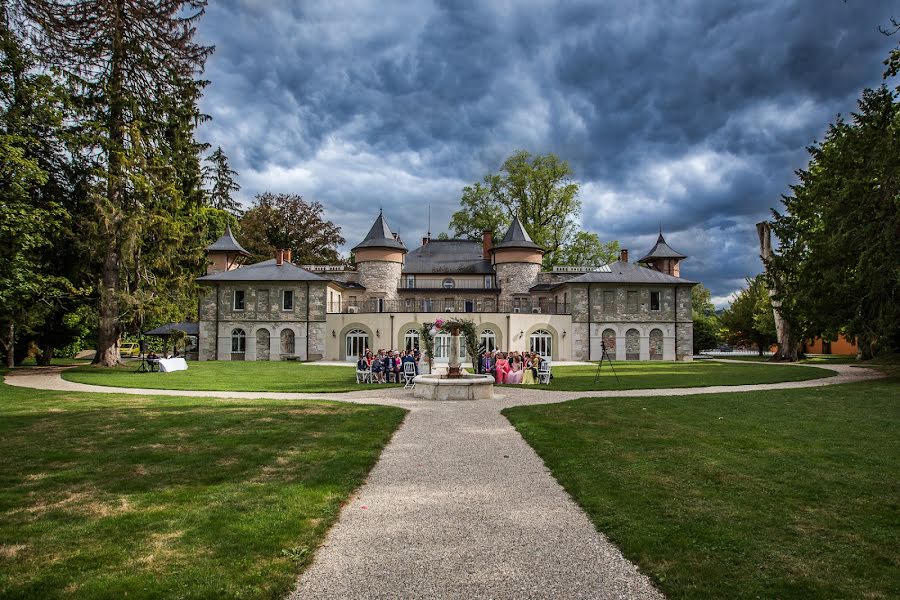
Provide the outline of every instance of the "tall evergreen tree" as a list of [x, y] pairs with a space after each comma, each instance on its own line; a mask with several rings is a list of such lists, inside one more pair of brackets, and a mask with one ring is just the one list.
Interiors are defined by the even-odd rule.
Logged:
[[57, 310], [63, 300], [72, 296], [75, 291], [67, 276], [66, 261], [57, 261], [54, 250], [65, 246], [72, 238], [68, 234], [72, 218], [65, 205], [73, 195], [69, 185], [70, 176], [64, 142], [65, 95], [48, 74], [37, 68], [32, 54], [15, 33], [6, 2], [0, 2], [0, 321], [3, 331], [0, 343], [10, 366], [24, 357], [15, 353], [50, 314]]
[[793, 327], [806, 337], [819, 335], [832, 341], [840, 332], [857, 340], [862, 354], [867, 357], [880, 351], [900, 351], [900, 172], [900, 106], [895, 93], [883, 86], [876, 90], [866, 90], [858, 104], [860, 109], [847, 121], [840, 119], [830, 127], [824, 141], [809, 148], [811, 158], [808, 168], [798, 171], [799, 183], [792, 187], [793, 195], [783, 197], [784, 211], [776, 213], [772, 228], [780, 241], [779, 253], [768, 263], [770, 276], [776, 278], [783, 311]]
[[97, 174], [93, 190], [97, 219], [95, 247], [100, 258], [98, 351], [94, 362], [109, 366], [118, 362], [118, 342], [132, 290], [123, 285], [123, 271], [138, 281], [159, 281], [153, 264], [133, 262], [146, 233], [158, 224], [158, 219], [149, 217], [146, 209], [155, 199], [165, 204], [172, 196], [172, 178], [161, 161], [166, 152], [159, 149], [166, 143], [159, 134], [168, 115], [160, 115], [159, 107], [166, 97], [184, 97], [187, 82], [194, 81], [213, 49], [194, 42], [195, 24], [205, 11], [206, 0], [74, 0], [66, 3], [53, 0], [24, 0], [26, 16], [38, 27], [36, 42], [48, 64], [63, 74], [80, 104], [85, 153], [95, 161]]
[[209, 206], [220, 210], [224, 210], [236, 216], [240, 216], [241, 211], [239, 202], [233, 198], [232, 194], [240, 190], [240, 185], [234, 180], [238, 173], [230, 168], [227, 157], [220, 146], [205, 160], [210, 164], [204, 168], [204, 178], [208, 187], [207, 200]]

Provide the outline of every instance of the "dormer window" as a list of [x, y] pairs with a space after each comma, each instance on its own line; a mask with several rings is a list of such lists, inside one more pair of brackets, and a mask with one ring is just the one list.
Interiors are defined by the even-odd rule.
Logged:
[[452, 289], [455, 287], [455, 283], [453, 279], [451, 278], [445, 278], [442, 283], [442, 287], [445, 289]]

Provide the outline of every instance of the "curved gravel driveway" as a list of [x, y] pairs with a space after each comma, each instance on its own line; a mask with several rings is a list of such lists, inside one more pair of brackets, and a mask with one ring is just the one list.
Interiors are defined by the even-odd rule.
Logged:
[[591, 392], [552, 392], [538, 388], [497, 388], [494, 401], [439, 402], [415, 400], [407, 389], [367, 389], [359, 392], [320, 394], [154, 390], [86, 385], [62, 380], [59, 368], [17, 370], [5, 376], [7, 385], [72, 392], [213, 397], [235, 399], [321, 399], [406, 407], [410, 412], [363, 485], [350, 500], [309, 567], [300, 578], [291, 599], [336, 598], [662, 598], [652, 584], [590, 521], [559, 485], [536, 454], [499, 412], [509, 406], [560, 402], [576, 398], [670, 396], [812, 387], [862, 381], [883, 376], [876, 371], [844, 365], [825, 366], [839, 375], [817, 380], [758, 385]]

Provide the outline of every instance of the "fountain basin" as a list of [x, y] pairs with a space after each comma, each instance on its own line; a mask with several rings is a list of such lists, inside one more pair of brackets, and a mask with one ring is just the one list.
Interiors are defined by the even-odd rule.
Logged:
[[436, 374], [429, 374], [416, 376], [413, 381], [416, 385], [413, 391], [415, 397], [424, 399], [445, 401], [460, 400], [488, 400], [493, 398], [493, 392], [494, 378], [489, 375], [467, 374], [462, 377], [449, 379]]

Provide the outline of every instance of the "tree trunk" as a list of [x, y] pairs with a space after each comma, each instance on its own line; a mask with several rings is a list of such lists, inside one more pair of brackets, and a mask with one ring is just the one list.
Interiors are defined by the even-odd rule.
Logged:
[[126, 192], [123, 188], [125, 143], [125, 118], [123, 80], [124, 76], [123, 67], [125, 55], [122, 32], [125, 20], [124, 3], [118, 0], [115, 7], [118, 18], [114, 24], [110, 68], [109, 98], [110, 110], [107, 124], [109, 137], [107, 152], [108, 166], [107, 195], [108, 210], [106, 227], [107, 237], [103, 242], [106, 248], [103, 265], [100, 297], [97, 353], [92, 363], [103, 366], [115, 366], [119, 361], [118, 341], [120, 336], [119, 299], [121, 268], [120, 248], [122, 212]]
[[[778, 349], [771, 360], [776, 361], [798, 361], [798, 344], [787, 320], [782, 317], [781, 310], [782, 301], [774, 299], [778, 291], [774, 283], [770, 280], [769, 294], [773, 311], [778, 345]], [[770, 224], [765, 221], [756, 225], [761, 251], [761, 258], [767, 271], [769, 262], [773, 255]]]
[[36, 359], [37, 364], [41, 366], [48, 366], [51, 364], [54, 353], [54, 348], [52, 344], [48, 343], [41, 344], [41, 351], [40, 355]]
[[14, 325], [11, 321], [8, 325], [5, 345], [6, 347], [7, 357], [6, 366], [11, 369], [15, 366], [14, 356], [15, 348], [15, 329]]
[[118, 341], [120, 333], [118, 293], [120, 273], [120, 263], [118, 253], [111, 243], [107, 250], [103, 266], [103, 275], [100, 296], [98, 338], [97, 353], [92, 363], [104, 366], [115, 366], [119, 361], [119, 354]]

